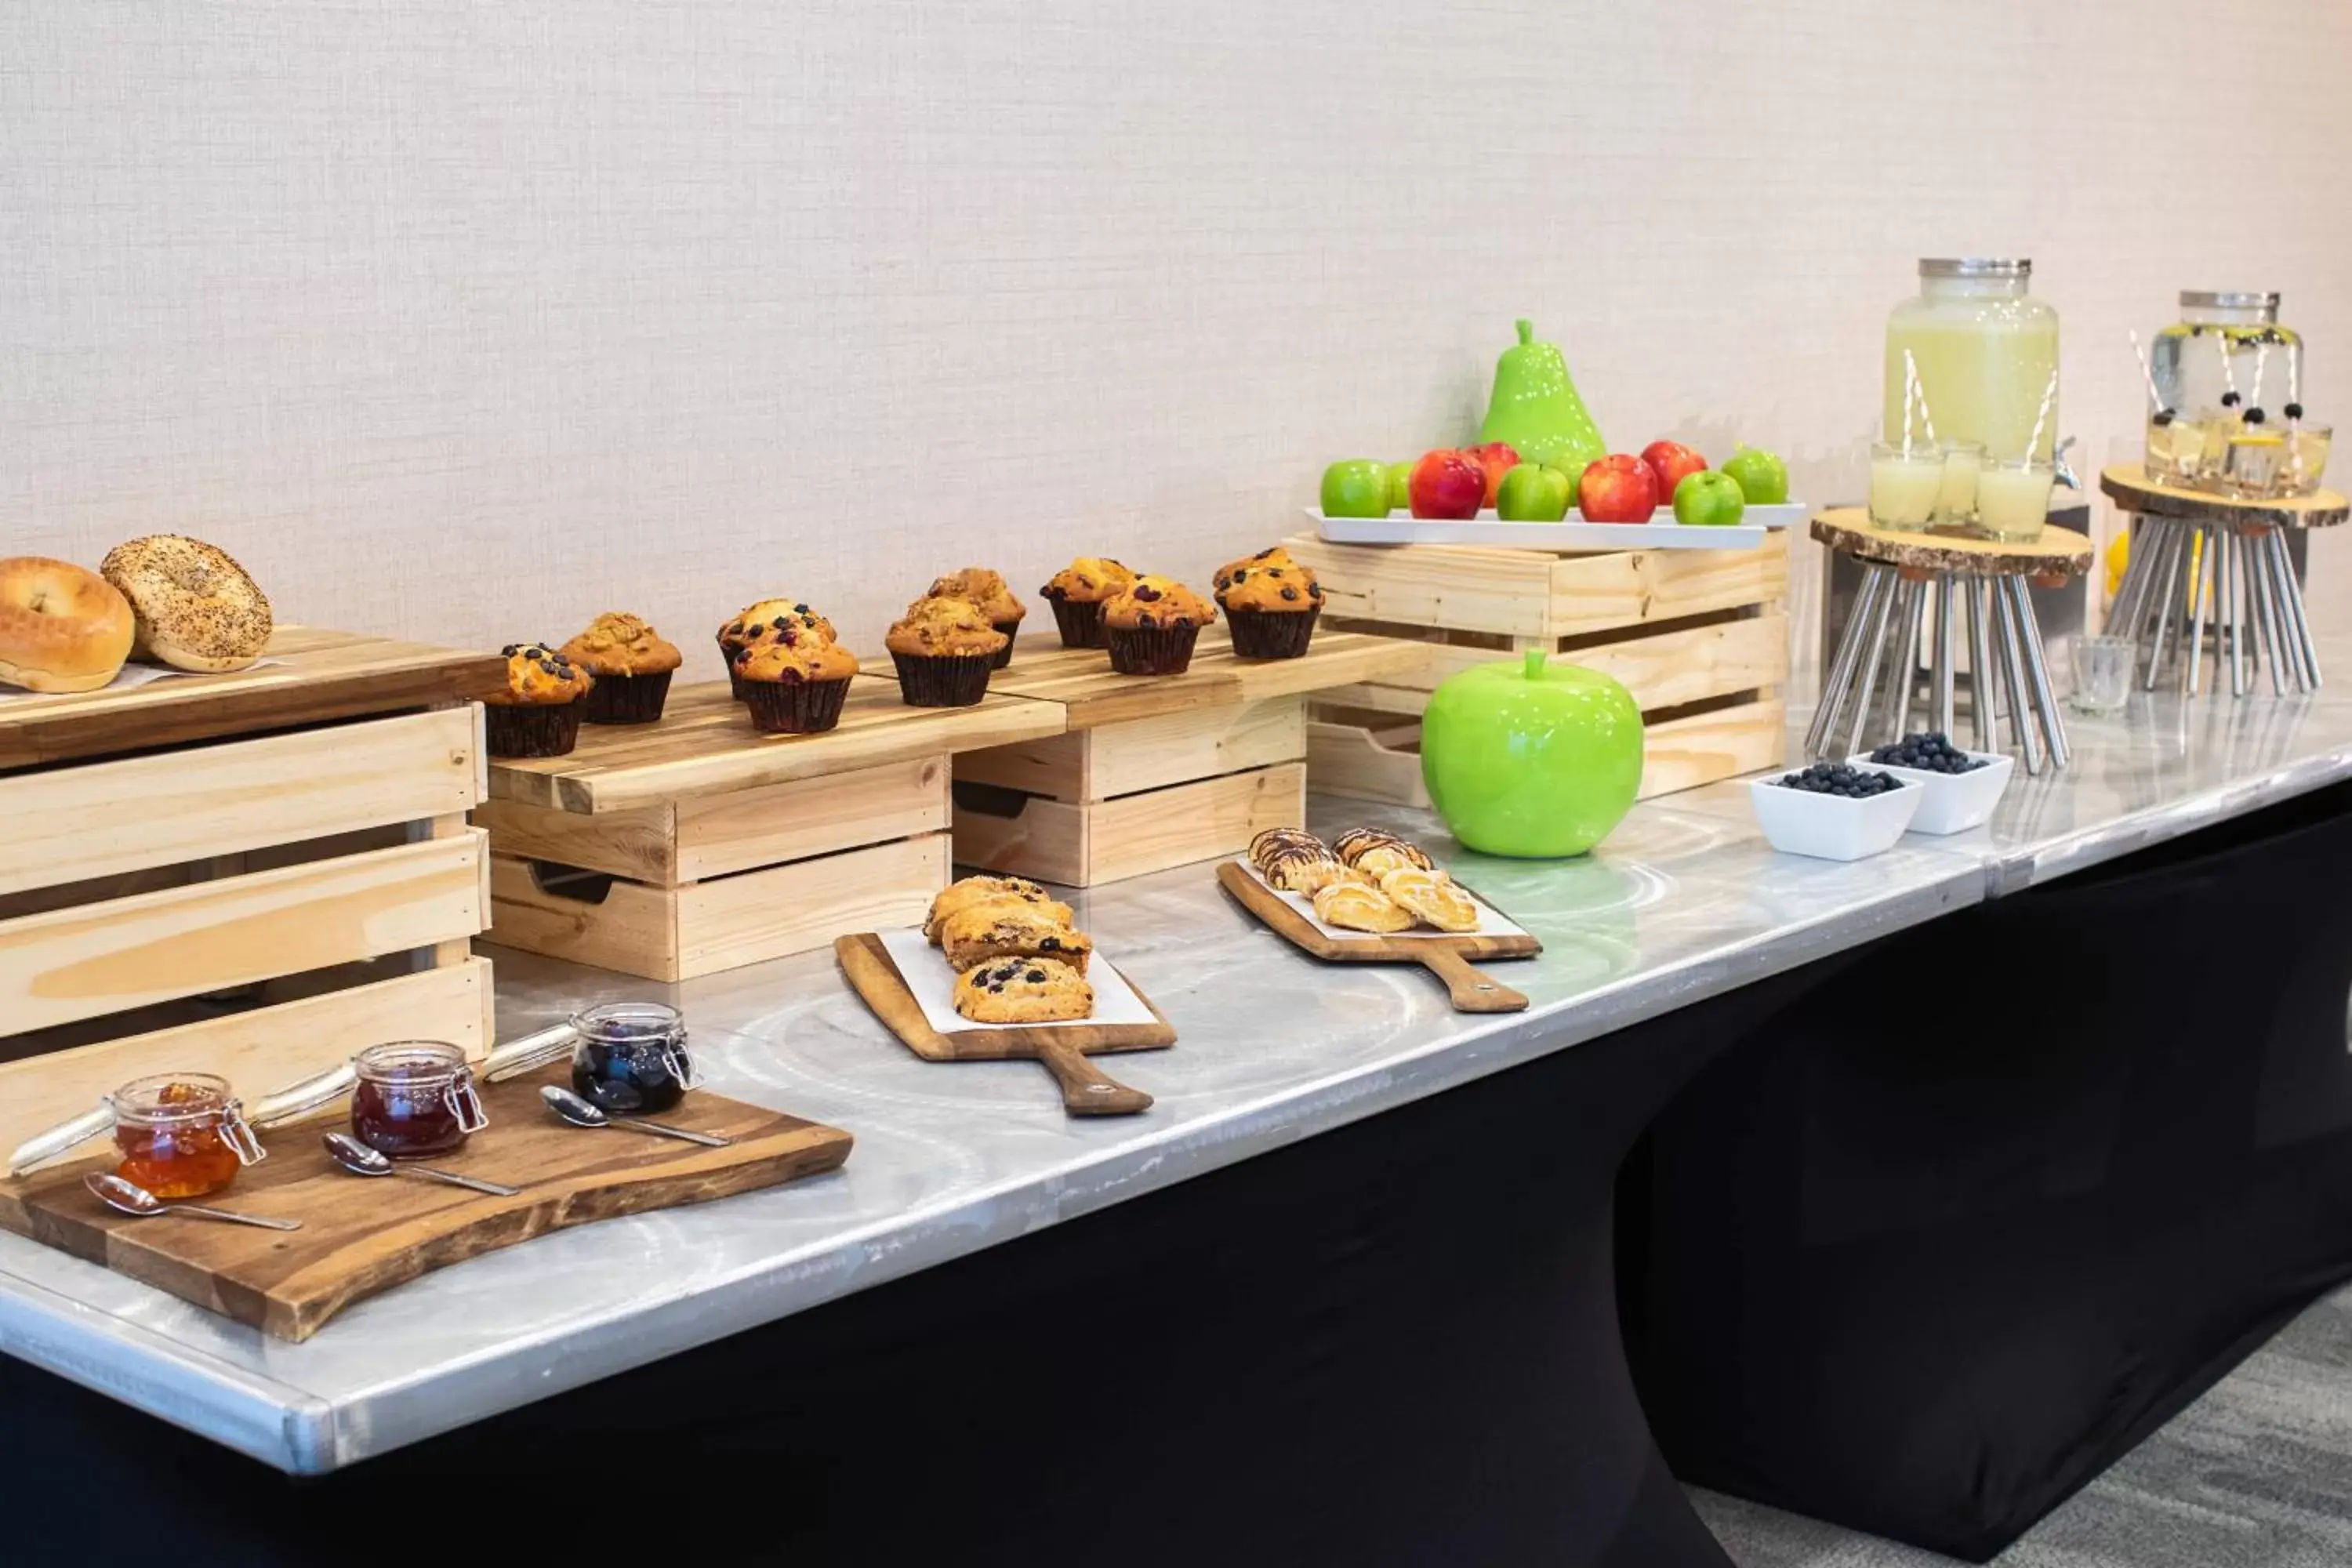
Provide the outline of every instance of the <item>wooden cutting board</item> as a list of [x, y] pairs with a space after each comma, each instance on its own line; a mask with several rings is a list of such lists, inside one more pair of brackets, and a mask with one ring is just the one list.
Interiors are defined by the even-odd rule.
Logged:
[[735, 1140], [730, 1148], [709, 1148], [632, 1131], [576, 1130], [556, 1120], [538, 1098], [541, 1084], [570, 1081], [562, 1067], [481, 1089], [490, 1124], [457, 1153], [423, 1163], [521, 1188], [514, 1198], [497, 1197], [418, 1178], [352, 1176], [329, 1163], [319, 1134], [344, 1124], [326, 1118], [271, 1131], [265, 1141], [270, 1155], [222, 1193], [193, 1201], [236, 1212], [299, 1220], [304, 1228], [291, 1233], [173, 1215], [137, 1218], [110, 1211], [82, 1185], [86, 1173], [113, 1168], [111, 1154], [0, 1185], [0, 1225], [290, 1342], [306, 1340], [346, 1305], [439, 1268], [576, 1224], [730, 1195], [835, 1169], [850, 1153], [851, 1133], [699, 1090], [655, 1120]]
[[859, 933], [837, 938], [834, 947], [844, 974], [875, 1015], [915, 1053], [930, 1061], [1036, 1059], [1047, 1068], [1062, 1089], [1066, 1110], [1072, 1115], [1095, 1116], [1139, 1113], [1153, 1104], [1152, 1096], [1117, 1082], [1087, 1059], [1095, 1054], [1167, 1047], [1175, 1042], [1176, 1032], [1148, 997], [1136, 991], [1156, 1020], [1153, 1024], [1105, 1025], [1076, 1024], [941, 1033], [933, 1029], [877, 934]]
[[1216, 868], [1221, 886], [1243, 906], [1283, 937], [1315, 956], [1330, 962], [1418, 963], [1427, 968], [1445, 984], [1455, 1010], [1475, 1013], [1515, 1012], [1529, 1006], [1528, 997], [1500, 984], [1474, 966], [1473, 961], [1535, 956], [1542, 949], [1533, 935], [1433, 935], [1403, 937], [1373, 934], [1344, 939], [1327, 936], [1237, 861], [1226, 860]]

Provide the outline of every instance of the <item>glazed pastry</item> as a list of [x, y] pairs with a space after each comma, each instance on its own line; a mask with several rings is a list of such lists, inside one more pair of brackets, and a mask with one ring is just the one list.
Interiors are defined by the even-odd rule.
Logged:
[[1200, 628], [1216, 620], [1215, 608], [1190, 589], [1165, 577], [1146, 574], [1106, 602], [1102, 611], [1112, 669], [1123, 675], [1179, 675], [1188, 668]]
[[1270, 885], [1283, 891], [1313, 894], [1352, 874], [1323, 847], [1290, 845], [1275, 850], [1260, 868]]
[[101, 563], [100, 574], [128, 599], [137, 622], [133, 653], [191, 672], [225, 672], [247, 668], [257, 660], [274, 631], [273, 613], [268, 598], [234, 558], [209, 543], [178, 535], [155, 535], [126, 542], [111, 550]]
[[1323, 603], [1323, 593], [1309, 569], [1293, 560], [1283, 547], [1277, 546], [1220, 568], [1214, 579], [1216, 602], [1227, 614], [1234, 654], [1244, 658], [1281, 658], [1300, 657], [1306, 652]]
[[934, 580], [927, 597], [961, 599], [976, 606], [995, 630], [1004, 635], [1007, 642], [995, 658], [996, 668], [1008, 666], [1019, 625], [1025, 615], [1025, 607], [1012, 593], [1002, 575], [983, 567], [969, 567]]
[[1064, 961], [1083, 975], [1093, 947], [1090, 937], [1072, 928], [1067, 921], [1036, 907], [1019, 903], [984, 902], [953, 913], [942, 923], [940, 945], [950, 964], [961, 971], [998, 959], [1045, 957]]
[[[1383, 870], [1402, 864], [1423, 869], [1432, 868], [1432, 862], [1424, 852], [1408, 841], [1381, 830], [1367, 827], [1356, 827], [1342, 834], [1332, 844], [1333, 852], [1348, 866], [1364, 869], [1368, 876], [1376, 877]], [[1361, 865], [1364, 855], [1376, 848], [1393, 850], [1395, 854], [1381, 865], [1367, 868]]]
[[788, 643], [780, 638], [747, 647], [740, 651], [733, 669], [755, 727], [766, 733], [803, 734], [825, 731], [836, 727], [859, 664], [856, 657], [835, 642], [806, 636]]
[[575, 748], [583, 702], [595, 684], [593, 677], [557, 651], [540, 643], [509, 645], [501, 650], [509, 662], [505, 688], [484, 696], [487, 747], [491, 755], [509, 758], [536, 758], [566, 755]]
[[772, 597], [749, 605], [719, 628], [716, 636], [723, 663], [728, 667], [737, 700], [741, 700], [745, 695], [734, 672], [737, 655], [745, 648], [771, 639], [794, 643], [810, 637], [831, 643], [838, 640], [835, 626], [828, 619], [814, 612], [806, 603]]
[[1475, 931], [1480, 922], [1478, 905], [1468, 894], [1443, 872], [1407, 867], [1389, 871], [1379, 879], [1380, 889], [1427, 924], [1447, 932]]
[[940, 892], [932, 901], [924, 927], [926, 938], [933, 946], [940, 945], [942, 928], [946, 920], [962, 910], [985, 902], [1002, 902], [1025, 905], [1067, 924], [1073, 916], [1068, 905], [1054, 899], [1047, 890], [1034, 881], [1013, 877], [982, 875], [964, 878]]
[[659, 720], [672, 679], [683, 658], [677, 646], [660, 637], [651, 625], [634, 614], [610, 613], [600, 615], [588, 627], [563, 646], [561, 653], [595, 680], [582, 713], [588, 722], [610, 724], [650, 723]]
[[967, 1018], [984, 1023], [1037, 1023], [1068, 1021], [1088, 1017], [1093, 1010], [1093, 988], [1070, 964], [1048, 958], [1006, 960], [969, 969], [958, 975], [952, 997], [957, 1013]]
[[1416, 923], [1416, 915], [1378, 888], [1360, 880], [1347, 879], [1333, 882], [1314, 896], [1313, 906], [1316, 916], [1328, 925], [1379, 933], [1393, 933], [1406, 931]]
[[994, 628], [978, 607], [960, 598], [944, 597], [918, 599], [888, 631], [885, 644], [894, 658], [904, 702], [918, 707], [958, 707], [976, 705], [985, 697], [990, 671], [1011, 639]]
[[1327, 847], [1319, 838], [1303, 828], [1276, 827], [1262, 831], [1254, 837], [1249, 847], [1249, 858], [1253, 865], [1263, 873], [1267, 869], [1268, 858], [1279, 849], [1298, 847], [1327, 854]]
[[1079, 557], [1047, 582], [1039, 591], [1053, 607], [1065, 647], [1101, 648], [1106, 646], [1101, 608], [1109, 598], [1135, 582], [1137, 574], [1118, 562], [1108, 558]]

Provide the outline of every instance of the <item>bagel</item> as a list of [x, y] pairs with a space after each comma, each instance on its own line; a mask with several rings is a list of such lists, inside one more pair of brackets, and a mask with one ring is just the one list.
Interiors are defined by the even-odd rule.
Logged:
[[135, 630], [133, 612], [122, 595], [98, 574], [62, 560], [31, 556], [0, 559], [0, 681], [46, 694], [90, 691], [110, 685], [131, 651]]
[[129, 602], [136, 621], [135, 652], [184, 670], [217, 673], [244, 669], [258, 659], [271, 636], [274, 623], [269, 601], [243, 568], [226, 552], [201, 541], [176, 535], [155, 535], [126, 542], [107, 553], [100, 573]]

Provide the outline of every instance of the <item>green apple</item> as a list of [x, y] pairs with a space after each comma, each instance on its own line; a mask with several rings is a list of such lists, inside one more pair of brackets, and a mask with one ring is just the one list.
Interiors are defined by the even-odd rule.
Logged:
[[1386, 468], [1388, 506], [1391, 510], [1411, 510], [1410, 482], [1414, 462], [1405, 461], [1389, 464]]
[[1568, 475], [1556, 468], [1534, 463], [1520, 463], [1508, 470], [1499, 484], [1496, 501], [1498, 518], [1508, 521], [1559, 521], [1564, 518], [1570, 503], [1571, 487]]
[[1390, 510], [1388, 468], [1383, 463], [1370, 459], [1352, 459], [1332, 463], [1324, 472], [1320, 489], [1321, 509], [1326, 516], [1349, 518], [1384, 518]]
[[1730, 476], [1738, 485], [1747, 503], [1759, 505], [1786, 503], [1790, 490], [1786, 464], [1776, 455], [1768, 450], [1742, 446], [1717, 471]]
[[1687, 526], [1731, 526], [1740, 522], [1747, 503], [1740, 484], [1731, 476], [1720, 470], [1703, 470], [1686, 474], [1677, 484], [1673, 494], [1673, 510], [1677, 521]]
[[1534, 859], [1580, 855], [1602, 840], [1630, 811], [1639, 789], [1643, 766], [1643, 729], [1640, 709], [1626, 687], [1605, 674], [1578, 666], [1547, 664], [1544, 649], [1532, 649], [1521, 660], [1479, 664], [1446, 679], [1431, 696], [1423, 719], [1423, 775], [1435, 809], [1463, 845], [1481, 853]]

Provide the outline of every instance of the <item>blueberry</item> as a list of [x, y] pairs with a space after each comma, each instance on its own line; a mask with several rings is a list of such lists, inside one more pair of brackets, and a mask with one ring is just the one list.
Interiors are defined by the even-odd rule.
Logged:
[[2238, 393], [2233, 391], [2225, 393], [2221, 400], [2221, 405], [2225, 408], [2234, 408], [2240, 405], [2242, 400]]
[[2290, 421], [2300, 420], [2303, 416], [2304, 411], [2303, 406], [2300, 403], [2291, 402], [2284, 406], [2284, 413]]

